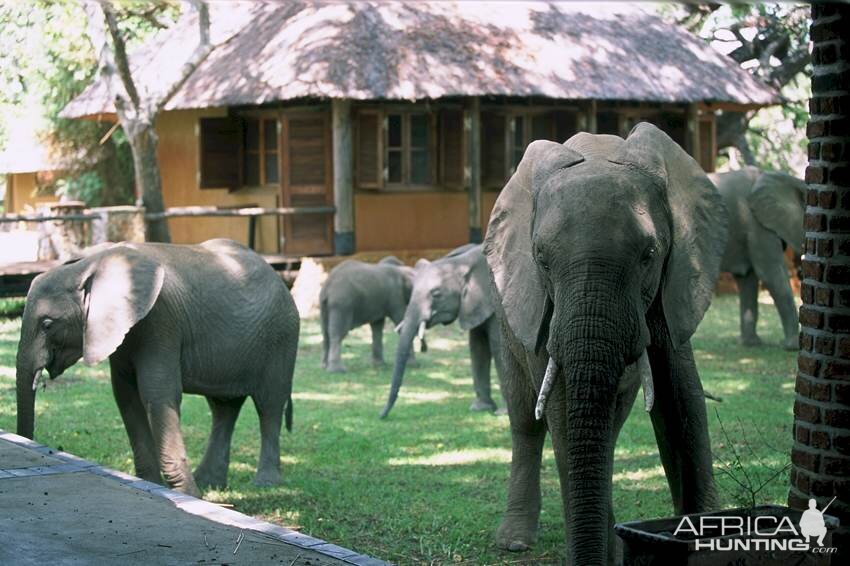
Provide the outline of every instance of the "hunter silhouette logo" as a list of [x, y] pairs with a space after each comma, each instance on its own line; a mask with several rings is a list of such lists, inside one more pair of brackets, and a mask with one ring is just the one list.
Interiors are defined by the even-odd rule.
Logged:
[[[692, 540], [695, 550], [724, 551], [765, 551], [769, 552], [782, 551], [796, 551], [829, 554], [837, 551], [836, 547], [824, 547], [824, 540], [827, 534], [827, 529], [824, 513], [834, 500], [835, 496], [822, 510], [817, 510], [817, 502], [813, 499], [809, 499], [809, 508], [801, 515], [798, 529], [789, 517], [781, 514], [720, 515], [715, 516], [699, 515], [692, 518], [688, 516], [683, 517], [675, 531], [674, 536]], [[809, 539], [814, 539], [815, 544]]]
[[836, 498], [835, 496], [821, 511], [817, 510], [817, 504], [815, 499], [809, 499], [808, 509], [802, 514], [799, 525], [801, 534], [808, 543], [810, 537], [817, 537], [817, 543], [819, 547], [823, 547], [823, 541], [827, 531], [824, 519], [823, 514]]

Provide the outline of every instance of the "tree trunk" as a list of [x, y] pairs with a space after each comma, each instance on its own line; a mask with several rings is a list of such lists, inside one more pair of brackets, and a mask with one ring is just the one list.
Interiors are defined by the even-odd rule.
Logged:
[[[164, 212], [164, 207], [161, 176], [157, 160], [157, 137], [152, 123], [137, 123], [132, 129], [132, 133], [128, 132], [128, 137], [132, 150], [135, 173], [136, 191], [136, 198], [145, 208], [147, 213], [159, 213]], [[146, 220], [147, 235], [146, 240], [153, 242], [170, 243], [171, 239], [166, 219]]]

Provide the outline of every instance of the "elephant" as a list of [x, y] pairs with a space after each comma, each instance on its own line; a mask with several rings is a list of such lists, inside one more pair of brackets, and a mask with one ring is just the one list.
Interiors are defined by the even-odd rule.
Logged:
[[771, 295], [780, 317], [784, 333], [783, 347], [787, 350], [797, 350], [799, 329], [797, 310], [783, 251], [788, 244], [798, 256], [802, 251], [804, 234], [803, 225], [807, 187], [803, 181], [782, 172], [762, 172], [753, 166], [738, 171], [708, 174], [709, 178], [717, 187], [729, 212], [727, 245], [721, 264], [721, 271], [732, 272], [738, 287], [740, 310], [740, 343], [747, 346], [760, 345], [761, 341], [756, 333], [759, 281], [763, 282]]
[[[298, 313], [286, 285], [262, 257], [231, 240], [214, 239], [198, 245], [147, 244], [116, 244], [36, 276], [26, 298], [16, 362], [17, 430], [20, 435], [33, 439], [35, 391], [45, 369], [52, 381], [81, 358], [90, 366], [108, 358], [114, 396], [129, 438], [137, 476], [158, 483], [192, 495], [199, 495], [198, 486], [222, 486], [226, 484], [231, 438], [242, 404], [250, 395], [260, 418], [261, 446], [255, 484], [268, 486], [280, 482], [280, 433], [282, 416], [291, 432], [293, 411], [292, 386], [300, 325]], [[194, 474], [190, 471], [180, 427], [180, 407], [183, 393], [205, 395], [212, 414], [212, 429], [204, 457]]]
[[706, 511], [717, 503], [703, 390], [689, 340], [710, 304], [725, 241], [723, 200], [698, 164], [661, 130], [651, 124], [638, 123], [625, 140], [616, 136], [579, 133], [562, 144], [534, 140], [494, 205], [484, 244], [502, 330], [503, 392], [508, 405], [512, 443], [512, 458], [506, 511], [495, 535], [498, 546], [513, 551], [525, 550], [535, 543], [541, 504], [540, 477], [542, 452], [547, 428], [551, 435], [560, 482], [566, 530], [566, 563], [584, 566], [614, 562], [618, 551], [613, 532], [612, 470], [616, 440], [643, 383], [645, 409], [649, 412], [676, 513]]
[[397, 329], [400, 333], [396, 354], [389, 397], [380, 415], [383, 420], [387, 417], [397, 399], [406, 366], [412, 354], [414, 338], [418, 336], [422, 342], [422, 350], [426, 351], [425, 330], [439, 324], [449, 325], [457, 319], [462, 329], [468, 330], [475, 399], [469, 409], [475, 411], [497, 411], [497, 406], [491, 396], [490, 373], [491, 357], [495, 363], [497, 374], [502, 375], [502, 365], [498, 353], [500, 349], [500, 335], [498, 323], [494, 315], [494, 305], [488, 273], [481, 245], [467, 244], [432, 262], [421, 258], [415, 265], [412, 294], [402, 321]]
[[350, 330], [368, 323], [371, 327], [372, 337], [372, 362], [377, 365], [383, 365], [383, 330], [385, 318], [389, 317], [396, 325], [401, 322], [411, 295], [413, 276], [413, 269], [403, 265], [401, 261], [391, 255], [374, 264], [353, 260], [343, 261], [332, 270], [320, 293], [320, 306], [323, 347], [322, 367], [331, 372], [345, 372], [340, 357], [342, 340]]

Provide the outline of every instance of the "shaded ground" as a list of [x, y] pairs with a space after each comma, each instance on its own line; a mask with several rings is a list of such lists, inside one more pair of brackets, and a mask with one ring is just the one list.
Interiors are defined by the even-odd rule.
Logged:
[[[420, 356], [420, 367], [408, 371], [400, 398], [387, 422], [377, 418], [387, 393], [392, 368], [374, 369], [369, 364], [369, 328], [356, 330], [343, 347], [349, 374], [325, 374], [319, 367], [321, 340], [317, 321], [304, 322], [295, 381], [295, 432], [282, 435], [283, 486], [261, 489], [251, 484], [260, 448], [256, 412], [247, 403], [236, 429], [228, 490], [207, 492], [206, 499], [232, 504], [239, 511], [306, 532], [363, 553], [400, 563], [437, 562], [504, 563], [555, 561], [562, 555], [563, 525], [557, 476], [550, 448], [545, 453], [540, 541], [532, 552], [518, 555], [499, 552], [493, 544], [493, 534], [504, 505], [510, 450], [507, 418], [467, 412], [472, 393], [466, 338], [457, 325], [438, 329], [429, 335], [429, 352]], [[750, 499], [749, 493], [721, 470], [737, 453], [749, 477], [767, 479], [787, 464], [790, 456], [795, 355], [777, 347], [782, 335], [775, 309], [763, 303], [759, 331], [767, 346], [753, 349], [737, 346], [738, 310], [735, 296], [718, 297], [697, 334], [694, 347], [706, 390], [724, 399], [723, 403], [708, 402], [712, 440], [718, 460], [717, 472], [725, 507]], [[106, 364], [89, 369], [80, 363], [38, 395], [36, 439], [125, 472], [133, 472], [129, 443], [111, 393]], [[672, 509], [649, 418], [637, 402], [616, 450], [614, 504], [619, 521], [670, 515]], [[20, 325], [18, 320], [0, 320], [0, 428], [15, 430], [14, 360]], [[207, 404], [201, 397], [184, 398], [183, 421], [190, 459], [199, 462], [210, 426]], [[759, 503], [784, 503], [787, 493], [787, 472], [782, 472], [755, 497]], [[385, 353], [391, 360], [397, 338], [387, 324]], [[721, 431], [715, 407], [728, 434]]]

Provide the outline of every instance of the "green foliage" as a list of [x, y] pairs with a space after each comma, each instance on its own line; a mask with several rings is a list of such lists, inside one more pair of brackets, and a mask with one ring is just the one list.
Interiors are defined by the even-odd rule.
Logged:
[[[317, 320], [303, 321], [294, 386], [295, 430], [281, 435], [283, 484], [272, 489], [252, 486], [259, 450], [258, 420], [251, 404], [247, 402], [235, 429], [228, 489], [206, 492], [207, 500], [232, 504], [235, 509], [399, 564], [466, 562], [474, 564], [559, 563], [563, 558], [564, 527], [557, 470], [549, 442], [544, 452], [540, 541], [530, 553], [500, 553], [492, 539], [505, 505], [511, 448], [508, 417], [468, 412], [472, 394], [467, 337], [456, 325], [432, 329], [429, 353], [417, 356], [420, 366], [408, 370], [399, 401], [388, 420], [377, 419], [388, 392], [392, 368], [372, 369], [370, 362], [370, 332], [367, 325], [353, 331], [344, 344], [343, 355], [349, 374], [329, 374], [320, 369], [321, 335]], [[741, 489], [723, 469], [725, 462], [735, 461], [761, 484], [789, 462], [792, 438], [795, 354], [780, 349], [781, 327], [774, 309], [764, 305], [758, 331], [768, 346], [748, 349], [737, 345], [738, 321], [737, 296], [717, 296], [692, 342], [705, 389], [724, 401], [707, 401], [712, 445], [717, 455], [716, 474], [724, 508], [738, 503]], [[133, 474], [132, 453], [112, 394], [107, 363], [91, 368], [79, 363], [37, 395], [35, 440]], [[618, 521], [645, 519], [674, 514], [650, 421], [639, 398], [622, 432], [615, 453], [613, 502]], [[0, 320], [0, 429], [15, 429], [14, 361], [21, 322]], [[199, 463], [210, 430], [209, 410], [203, 398], [189, 394], [183, 399], [182, 426], [191, 462]], [[787, 496], [787, 475], [781, 474], [760, 489], [757, 502], [784, 504]], [[390, 331], [385, 333], [385, 356], [391, 360], [398, 338]], [[714, 414], [715, 407], [731, 435], [724, 435]], [[760, 448], [753, 456], [747, 449], [744, 440]]]
[[[113, 125], [108, 122], [62, 119], [58, 113], [93, 80], [97, 71], [97, 62], [86, 33], [86, 17], [79, 2], [41, 0], [33, 2], [0, 2], [0, 127], [4, 118], [39, 115], [44, 119], [41, 135], [44, 142], [67, 168], [55, 187], [58, 193], [93, 204], [123, 204], [132, 201], [133, 174], [132, 159], [126, 138], [116, 132], [103, 144], [98, 143]], [[125, 2], [118, 4], [118, 15], [130, 47], [136, 46], [158, 29], [166, 27], [175, 19], [179, 8], [175, 2]]]

